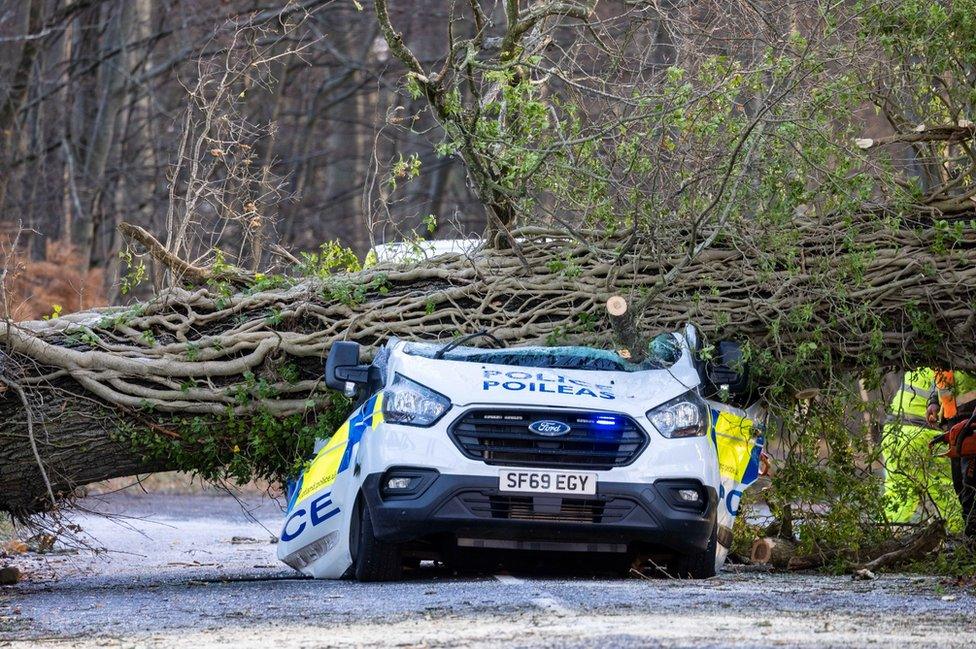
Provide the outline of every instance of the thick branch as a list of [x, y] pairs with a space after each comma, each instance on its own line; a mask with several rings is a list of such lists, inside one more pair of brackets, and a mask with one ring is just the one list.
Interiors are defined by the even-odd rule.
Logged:
[[209, 281], [227, 281], [241, 285], [254, 281], [254, 274], [240, 268], [232, 266], [223, 267], [216, 271], [212, 269], [193, 265], [167, 250], [154, 236], [144, 229], [136, 225], [128, 223], [120, 223], [119, 230], [123, 236], [144, 246], [152, 257], [162, 264], [172, 272], [178, 280], [197, 285], [205, 284]]
[[913, 132], [897, 133], [893, 135], [875, 139], [865, 138], [857, 140], [857, 145], [863, 149], [870, 149], [897, 143], [938, 142], [957, 143], [976, 138], [976, 125], [968, 123], [958, 125], [940, 126], [928, 128], [923, 125]]

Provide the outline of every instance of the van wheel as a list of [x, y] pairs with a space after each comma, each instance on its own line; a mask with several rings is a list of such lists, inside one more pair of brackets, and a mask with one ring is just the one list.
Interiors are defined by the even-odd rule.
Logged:
[[696, 579], [704, 579], [716, 576], [717, 525], [713, 529], [706, 551], [677, 555], [667, 564], [667, 574], [673, 578], [683, 579], [687, 578]]
[[402, 560], [397, 545], [377, 540], [374, 534], [369, 508], [360, 500], [352, 520], [350, 532], [350, 550], [353, 561], [350, 572], [357, 581], [395, 581], [402, 577]]

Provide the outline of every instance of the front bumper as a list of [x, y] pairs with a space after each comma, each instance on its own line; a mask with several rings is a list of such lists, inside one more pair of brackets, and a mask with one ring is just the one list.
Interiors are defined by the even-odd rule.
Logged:
[[597, 496], [569, 496], [504, 492], [498, 491], [498, 477], [439, 474], [431, 470], [414, 495], [384, 497], [380, 487], [389, 472], [369, 474], [363, 482], [363, 493], [370, 510], [375, 535], [385, 541], [403, 543], [452, 535], [460, 544], [476, 547], [557, 549], [562, 545], [586, 546], [595, 551], [625, 546], [631, 551], [640, 546], [684, 553], [706, 550], [715, 525], [717, 497], [715, 490], [695, 482], [706, 496], [704, 508], [698, 511], [676, 506], [669, 494], [675, 481], [658, 481], [652, 484], [599, 482]]

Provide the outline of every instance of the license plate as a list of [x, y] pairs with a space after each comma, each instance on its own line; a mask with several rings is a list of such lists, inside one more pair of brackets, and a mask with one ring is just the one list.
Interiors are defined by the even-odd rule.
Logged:
[[597, 473], [507, 469], [499, 471], [499, 490], [509, 492], [522, 492], [595, 495], [597, 486]]

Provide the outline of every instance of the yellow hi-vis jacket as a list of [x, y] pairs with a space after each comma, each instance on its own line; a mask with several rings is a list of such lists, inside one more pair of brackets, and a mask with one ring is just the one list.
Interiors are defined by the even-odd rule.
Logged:
[[928, 427], [926, 420], [926, 413], [929, 401], [933, 394], [937, 394], [936, 381], [936, 372], [929, 368], [920, 368], [914, 371], [906, 373], [901, 388], [893, 397], [889, 406], [889, 421], [900, 421]]
[[885, 472], [885, 509], [889, 522], [908, 523], [936, 512], [950, 519], [954, 526], [957, 517], [958, 503], [954, 493], [948, 464], [933, 456], [927, 445], [939, 431], [926, 422], [926, 410], [932, 399], [937, 399], [936, 372], [928, 367], [905, 373], [902, 387], [893, 397], [889, 405], [888, 419], [881, 439]]

